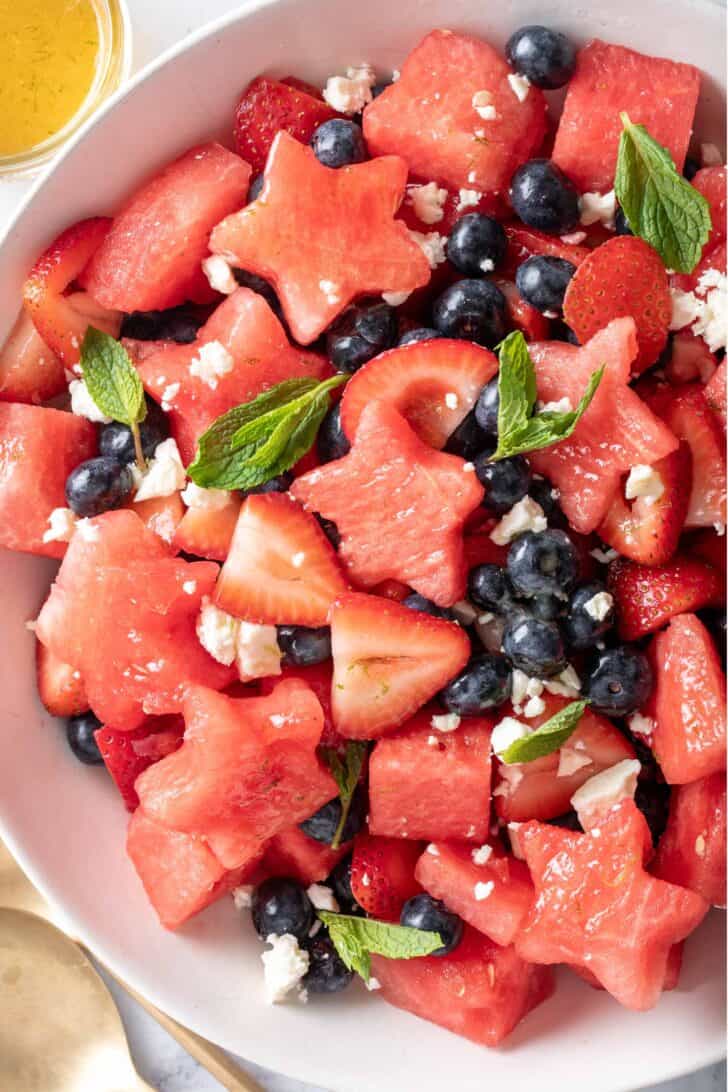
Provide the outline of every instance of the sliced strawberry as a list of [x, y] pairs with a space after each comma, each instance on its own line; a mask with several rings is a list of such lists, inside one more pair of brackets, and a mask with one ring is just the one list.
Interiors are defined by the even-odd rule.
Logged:
[[176, 549], [206, 559], [223, 561], [227, 558], [242, 502], [237, 494], [229, 492], [227, 505], [220, 508], [191, 507], [186, 510], [176, 528], [173, 541]]
[[323, 102], [323, 95], [319, 88], [312, 84], [295, 76], [288, 76], [281, 79], [280, 83], [292, 88], [296, 89], [319, 101]]
[[341, 734], [353, 738], [377, 738], [406, 721], [440, 689], [463, 668], [469, 657], [470, 643], [460, 626], [373, 596], [353, 593], [343, 597], [334, 604], [330, 617], [334, 673], [332, 704], [335, 725]]
[[326, 624], [330, 606], [338, 596], [346, 592], [347, 586], [330, 543], [316, 520], [287, 495], [271, 493], [249, 496], [242, 506], [226, 561], [221, 570], [214, 599], [224, 610], [249, 621], [265, 624], [286, 624], [316, 627]]
[[474, 406], [482, 388], [496, 373], [498, 366], [496, 358], [490, 351], [470, 342], [447, 339], [436, 339], [429, 341], [414, 343], [381, 354], [357, 371], [347, 385], [341, 404], [342, 426], [349, 437], [355, 436], [363, 410], [373, 399], [379, 399], [394, 407], [400, 413], [423, 442], [439, 449], [443, 448], [450, 436]]
[[677, 437], [690, 445], [692, 456], [692, 489], [686, 521], [686, 527], [707, 527], [726, 523], [726, 460], [724, 439], [720, 425], [707, 403], [703, 387], [698, 382], [675, 389], [665, 385], [646, 389], [645, 398], [651, 409], [662, 418]]
[[490, 526], [466, 533], [464, 537], [464, 544], [466, 567], [468, 571], [477, 565], [486, 564], [494, 564], [503, 566], [507, 563], [508, 547], [498, 545], [492, 541], [490, 534], [496, 521], [490, 520]]
[[458, 457], [437, 452], [422, 442], [394, 407], [376, 400], [364, 408], [348, 455], [294, 481], [291, 492], [310, 509], [335, 522], [341, 537], [339, 555], [352, 582], [368, 589], [386, 579], [398, 579], [444, 607], [464, 597], [466, 577], [462, 536], [463, 521], [482, 499], [482, 488], [471, 468]]
[[250, 83], [243, 93], [235, 109], [234, 126], [234, 143], [238, 154], [249, 163], [256, 173], [263, 170], [274, 138], [279, 131], [284, 130], [303, 144], [308, 144], [316, 128], [322, 123], [335, 117], [335, 113], [318, 95], [314, 96], [309, 89], [309, 85], [302, 85], [291, 78], [281, 81], [259, 76]]
[[694, 531], [684, 537], [683, 546], [686, 552], [701, 558], [712, 566], [722, 577], [725, 583], [727, 562], [726, 553], [726, 539], [724, 534], [719, 534], [715, 528]]
[[303, 681], [311, 688], [321, 704], [324, 716], [324, 725], [320, 741], [322, 746], [336, 747], [345, 742], [334, 726], [332, 712], [332, 693], [333, 663], [328, 660], [321, 663], [304, 667], [283, 665], [280, 675], [261, 679], [259, 685], [260, 693], [264, 695], [270, 694], [281, 681], [292, 678]]
[[80, 672], [58, 658], [39, 641], [36, 641], [36, 674], [38, 693], [42, 703], [50, 714], [57, 717], [69, 717], [85, 712], [89, 706]]
[[664, 491], [656, 501], [650, 502], [649, 498], [638, 497], [629, 503], [621, 490], [616, 494], [604, 521], [597, 530], [600, 538], [623, 556], [646, 565], [660, 565], [669, 560], [677, 548], [689, 507], [692, 476], [692, 458], [689, 445], [683, 441], [678, 449], [657, 462], [653, 468], [663, 483]]
[[27, 310], [23, 307], [6, 341], [0, 349], [0, 401], [33, 403], [39, 404], [52, 398], [66, 389], [66, 383], [63, 365], [60, 359], [42, 340]]
[[95, 733], [95, 738], [105, 764], [121, 795], [127, 810], [134, 811], [140, 802], [134, 784], [138, 776], [151, 765], [177, 750], [182, 743], [184, 731], [184, 723], [181, 717], [172, 715], [163, 717], [150, 717], [141, 727], [129, 732], [121, 732], [105, 726]]
[[423, 848], [421, 842], [359, 834], [355, 839], [351, 870], [351, 887], [354, 897], [361, 907], [371, 916], [391, 921], [398, 920], [403, 904], [422, 889], [415, 878], [415, 867]]
[[40, 256], [31, 270], [23, 288], [23, 300], [39, 334], [45, 344], [69, 367], [79, 360], [81, 344], [89, 322], [64, 295], [69, 286], [79, 277], [108, 234], [112, 221], [101, 216], [77, 222], [60, 234]]
[[619, 634], [624, 640], [635, 640], [659, 629], [676, 615], [708, 606], [720, 605], [722, 598], [720, 574], [711, 566], [699, 558], [678, 554], [665, 564], [650, 566], [620, 559], [609, 566], [609, 588], [616, 602]]
[[371, 594], [395, 601], [396, 602], [401, 602], [411, 594], [412, 590], [408, 585], [396, 580], [386, 580], [375, 586], [370, 589]]
[[704, 248], [704, 252], [709, 252], [717, 245], [726, 241], [727, 168], [722, 165], [718, 165], [703, 168], [697, 172], [692, 181], [692, 185], [705, 197], [709, 204], [712, 224], [712, 230], [709, 238]]
[[588, 247], [563, 242], [557, 237], [551, 236], [537, 230], [518, 223], [505, 224], [505, 229], [508, 241], [508, 251], [504, 268], [507, 275], [513, 276], [518, 266], [529, 257], [536, 255], [555, 256], [566, 260], [578, 267], [590, 254]]
[[700, 262], [690, 274], [676, 274], [670, 277], [670, 286], [688, 292], [695, 291], [704, 275], [712, 270], [716, 270], [721, 273], [726, 273], [727, 250], [725, 241], [712, 246], [705, 246]]
[[707, 384], [715, 372], [718, 365], [715, 355], [709, 350], [704, 340], [688, 331], [684, 330], [674, 334], [671, 342], [670, 357], [664, 368], [665, 376], [671, 384], [678, 385], [699, 379], [703, 384]]
[[656, 361], [667, 344], [672, 308], [667, 273], [659, 256], [645, 241], [633, 236], [617, 236], [594, 250], [580, 266], [569, 283], [564, 299], [563, 311], [565, 320], [583, 344], [613, 319], [629, 315], [635, 319], [639, 352], [632, 365], [632, 374], [639, 374]]
[[724, 773], [718, 772], [707, 777], [676, 787], [672, 792], [667, 826], [660, 840], [652, 870], [661, 879], [695, 891], [712, 904], [721, 907], [726, 906], [726, 778]]
[[548, 339], [550, 331], [550, 320], [522, 298], [516, 286], [512, 281], [500, 279], [494, 279], [497, 285], [505, 296], [507, 315], [510, 326], [515, 329], [520, 330], [528, 341], [536, 340], [540, 341]]
[[727, 376], [727, 366], [725, 358], [704, 388], [704, 393], [707, 403], [719, 418], [724, 428], [726, 424]]

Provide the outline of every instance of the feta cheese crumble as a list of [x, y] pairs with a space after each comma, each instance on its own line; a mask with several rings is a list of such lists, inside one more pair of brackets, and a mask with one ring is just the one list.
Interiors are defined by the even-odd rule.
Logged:
[[571, 805], [577, 813], [581, 825], [585, 830], [598, 823], [615, 806], [625, 799], [634, 799], [637, 783], [637, 779], [641, 769], [640, 761], [627, 759], [589, 778], [571, 797]]
[[181, 498], [188, 508], [201, 509], [207, 511], [217, 511], [227, 506], [230, 501], [230, 494], [227, 490], [202, 488], [190, 481], [181, 492]]
[[492, 93], [486, 90], [482, 90], [474, 93], [471, 102], [473, 108], [480, 118], [489, 121], [497, 120], [498, 116], [493, 101]]
[[170, 496], [185, 486], [186, 480], [186, 474], [176, 442], [173, 438], [168, 438], [156, 446], [153, 457], [146, 472], [142, 477], [134, 498], [136, 502], [154, 498]]
[[214, 340], [201, 345], [197, 355], [189, 364], [189, 371], [191, 376], [198, 378], [212, 390], [217, 390], [219, 379], [231, 372], [234, 366], [234, 358], [220, 341]]
[[184, 593], [190, 595], [194, 595], [197, 589], [197, 582], [194, 580], [189, 580], [182, 583], [182, 589]]
[[323, 92], [324, 99], [336, 112], [350, 115], [358, 114], [372, 99], [372, 89], [376, 82], [376, 76], [372, 68], [367, 64], [347, 68], [345, 77], [335, 76], [329, 77]]
[[172, 408], [174, 400], [179, 392], [181, 385], [178, 381], [167, 385], [162, 392], [162, 400], [161, 405], [164, 412], [169, 412]]
[[592, 760], [585, 754], [572, 747], [564, 746], [559, 750], [559, 763], [557, 773], [557, 777], [568, 777], [584, 767], [590, 765]]
[[69, 392], [71, 399], [71, 410], [73, 414], [84, 417], [93, 423], [106, 424], [110, 423], [111, 419], [103, 414], [94, 401], [89, 392], [84, 379], [73, 379], [69, 385]]
[[573, 405], [570, 399], [566, 396], [557, 401], [552, 401], [545, 403], [537, 403], [537, 409], [539, 413], [547, 412], [564, 413], [573, 411]]
[[446, 261], [446, 249], [447, 237], [437, 232], [421, 233], [410, 229], [409, 234], [413, 242], [417, 243], [420, 247], [425, 255], [430, 265], [431, 269], [436, 269], [436, 267]]
[[218, 662], [228, 666], [232, 665], [236, 657], [238, 633], [240, 624], [239, 620], [219, 608], [206, 597], [202, 601], [201, 609], [196, 624], [196, 631], [199, 642], [212, 657]]
[[404, 292], [382, 292], [382, 298], [385, 303], [392, 307], [397, 307], [404, 303], [412, 293], [403, 291]]
[[471, 856], [474, 863], [479, 866], [485, 865], [491, 858], [493, 851], [492, 847], [488, 843], [478, 848], [472, 850]]
[[434, 843], [430, 843], [427, 847], [426, 852], [431, 855], [436, 857], [440, 855], [438, 847]]
[[365, 982], [366, 989], [369, 991], [375, 991], [381, 989], [381, 983], [376, 977], [372, 976]]
[[519, 501], [503, 516], [490, 533], [491, 540], [498, 545], [507, 545], [515, 538], [527, 531], [539, 532], [545, 530], [547, 526], [547, 520], [540, 505], [530, 497], [526, 496]]
[[615, 190], [611, 190], [604, 194], [596, 192], [586, 192], [580, 196], [579, 201], [580, 223], [586, 227], [596, 223], [600, 223], [609, 230], [614, 230], [615, 226], [616, 206]]
[[613, 608], [614, 601], [612, 595], [604, 590], [593, 595], [584, 605], [585, 612], [594, 620], [600, 622], [605, 619]]
[[240, 621], [236, 644], [236, 663], [241, 679], [252, 679], [281, 674], [281, 662], [282, 654], [277, 642], [277, 631], [275, 626]]
[[561, 673], [554, 678], [543, 680], [544, 689], [549, 693], [568, 698], [574, 698], [579, 696], [581, 689], [581, 681], [573, 666], [570, 663]]
[[232, 894], [233, 902], [237, 910], [249, 909], [252, 904], [252, 897], [255, 889], [254, 885], [241, 885], [233, 889]]
[[278, 1003], [284, 1001], [290, 992], [297, 987], [309, 969], [309, 954], [299, 947], [297, 940], [292, 934], [277, 935], [272, 933], [265, 939], [272, 948], [261, 955], [264, 968], [266, 999], [270, 1003]]
[[444, 733], [449, 733], [455, 731], [459, 726], [461, 722], [460, 715], [453, 713], [448, 714], [433, 715], [431, 719], [431, 725], [437, 731]]
[[456, 206], [458, 212], [470, 207], [476, 207], [480, 202], [483, 196], [483, 192], [473, 189], [463, 188], [459, 190]]
[[674, 287], [670, 288], [672, 304], [671, 330], [679, 330], [689, 326], [693, 334], [703, 338], [712, 353], [726, 347], [728, 340], [728, 276], [716, 269], [711, 269], [702, 274], [694, 291], [686, 292]]
[[239, 286], [227, 261], [220, 255], [214, 254], [202, 261], [203, 271], [212, 289], [224, 295], [229, 295], [236, 291]]
[[458, 408], [459, 402], [458, 396], [453, 392], [447, 392], [444, 397], [444, 401], [445, 405], [448, 409], [455, 410]]
[[309, 886], [306, 893], [308, 897], [315, 909], [339, 913], [339, 904], [331, 888], [324, 884], [314, 883]]
[[447, 190], [438, 186], [436, 182], [433, 181], [423, 185], [408, 185], [407, 190], [407, 202], [412, 206], [417, 217], [424, 223], [430, 225], [441, 221], [445, 215], [443, 207], [447, 198]]
[[528, 78], [518, 74], [512, 73], [507, 76], [508, 82], [513, 93], [520, 102], [524, 102], [529, 93], [531, 84]]
[[326, 279], [319, 280], [319, 288], [327, 301], [332, 307], [341, 302], [338, 285], [331, 281]]
[[617, 551], [611, 548], [605, 550], [598, 547], [589, 551], [590, 555], [601, 564], [609, 564], [620, 556]]
[[642, 497], [648, 505], [654, 504], [664, 493], [664, 484], [658, 472], [652, 467], [641, 463], [631, 468], [625, 486], [625, 497], [629, 500]]
[[77, 516], [70, 508], [58, 508], [53, 510], [48, 519], [49, 526], [42, 536], [42, 543], [48, 543], [54, 541], [69, 542], [76, 528]]
[[633, 714], [629, 717], [627, 722], [629, 730], [635, 735], [648, 737], [652, 735], [656, 726], [656, 721], [652, 718], [638, 712]]
[[475, 900], [479, 902], [487, 899], [493, 892], [495, 885], [493, 881], [489, 881], [485, 882], [477, 882], [474, 886], [474, 894]]
[[505, 752], [514, 742], [527, 736], [531, 733], [531, 728], [515, 718], [506, 716], [494, 726], [491, 738], [492, 751], [499, 755]]

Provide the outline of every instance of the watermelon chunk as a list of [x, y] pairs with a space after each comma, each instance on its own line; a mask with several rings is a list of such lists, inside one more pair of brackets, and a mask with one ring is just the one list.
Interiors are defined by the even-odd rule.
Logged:
[[140, 727], [129, 732], [120, 732], [108, 727], [101, 728], [94, 735], [107, 769], [113, 779], [128, 810], [132, 812], [137, 808], [139, 801], [134, 785], [137, 778], [146, 768], [181, 746], [184, 729], [183, 721], [180, 716], [151, 717]]
[[[86, 419], [58, 410], [17, 403], [0, 403], [0, 545], [13, 550], [59, 558], [66, 552], [67, 542], [42, 540], [49, 528], [48, 519], [55, 508], [66, 508], [65, 485], [69, 473], [82, 462], [96, 454], [96, 428]], [[59, 648], [59, 659], [67, 659]]]
[[176, 528], [173, 541], [173, 545], [177, 550], [212, 560], [224, 561], [227, 557], [240, 510], [241, 498], [234, 493], [229, 493], [227, 504], [219, 509], [212, 509], [201, 507], [191, 507], [186, 510]]
[[210, 233], [215, 224], [245, 202], [252, 168], [243, 160], [215, 142], [193, 147], [141, 185], [117, 214], [109, 232], [84, 273], [81, 283], [100, 304], [126, 312], [165, 309], [192, 299], [204, 302], [214, 297], [201, 270], [201, 262], [207, 254]]
[[331, 661], [303, 667], [283, 665], [279, 676], [270, 676], [259, 681], [260, 694], [270, 694], [282, 679], [293, 678], [303, 681], [313, 690], [321, 705], [324, 717], [324, 723], [321, 739], [321, 745], [335, 747], [342, 743], [342, 737], [334, 727], [332, 711], [332, 688], [333, 666]]
[[350, 843], [344, 845], [335, 850], [328, 845], [316, 841], [308, 836], [296, 825], [277, 833], [266, 845], [264, 857], [260, 865], [260, 876], [288, 876], [307, 886], [324, 880], [338, 863], [350, 850]]
[[432, 956], [407, 960], [390, 960], [380, 956], [372, 956], [372, 972], [381, 986], [381, 995], [390, 1003], [475, 1042], [490, 1047], [498, 1046], [531, 1010], [552, 995], [554, 987], [550, 969], [529, 964], [520, 958], [513, 946], [502, 947], [466, 924], [461, 942], [454, 951], [443, 957]]
[[708, 253], [720, 244], [726, 241], [727, 167], [722, 165], [705, 167], [698, 171], [692, 180], [692, 185], [705, 197], [709, 204], [712, 223], [712, 228], [710, 236], [704, 247], [704, 253]]
[[678, 171], [682, 170], [691, 136], [694, 115], [700, 88], [700, 71], [691, 65], [645, 55], [624, 47], [595, 39], [578, 52], [576, 70], [569, 85], [551, 157], [572, 179], [581, 191], [597, 191], [603, 193], [613, 188], [619, 140], [622, 130], [619, 112], [626, 112], [633, 123], [644, 125], [652, 137], [669, 150]]
[[724, 773], [716, 773], [709, 776], [675, 788], [672, 793], [667, 827], [659, 843], [652, 870], [655, 875], [664, 880], [696, 892], [716, 907], [726, 907], [726, 778]]
[[[405, 157], [413, 174], [455, 189], [470, 188], [482, 191], [505, 191], [516, 168], [538, 150], [546, 130], [544, 95], [537, 87], [530, 87], [522, 102], [507, 80], [512, 71], [501, 55], [486, 41], [447, 30], [435, 30], [428, 34], [405, 60], [399, 80], [384, 90], [364, 111], [364, 133], [371, 155], [394, 153]], [[473, 105], [473, 97], [480, 92], [490, 96], [486, 103], [494, 107], [496, 119], [484, 120]]]
[[493, 722], [485, 718], [466, 718], [455, 731], [439, 732], [433, 725], [433, 716], [440, 711], [431, 708], [418, 713], [396, 736], [378, 740], [371, 755], [369, 769], [370, 831], [377, 835], [431, 841], [453, 839], [484, 841], [488, 835], [490, 811], [490, 738]]

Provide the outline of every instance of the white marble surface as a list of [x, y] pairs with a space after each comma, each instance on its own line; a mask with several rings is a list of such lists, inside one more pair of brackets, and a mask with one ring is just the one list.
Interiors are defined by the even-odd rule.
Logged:
[[[114, 982], [109, 982], [122, 1016], [139, 1073], [158, 1092], [219, 1092], [221, 1086], [178, 1046], [176, 1042]], [[132, 17], [134, 40], [134, 68], [138, 69], [204, 23], [238, 6], [235, 0], [127, 0]], [[726, 1092], [726, 1066], [719, 1064], [682, 1079], [653, 1087], [649, 1092]], [[256, 1079], [267, 1092], [324, 1092], [263, 1069], [241, 1060], [241, 1066]], [[8, 218], [27, 190], [28, 181], [0, 182], [0, 223]], [[635, 1089], [643, 1084], [649, 1074], [635, 1074]], [[402, 1085], [402, 1092], [410, 1091]]]

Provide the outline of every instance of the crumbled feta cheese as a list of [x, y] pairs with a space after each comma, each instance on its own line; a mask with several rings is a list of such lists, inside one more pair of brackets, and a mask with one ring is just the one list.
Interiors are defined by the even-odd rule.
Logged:
[[371, 883], [371, 879], [368, 873], [365, 872], [362, 876], [361, 879], [362, 886], [369, 887]]
[[331, 888], [324, 884], [314, 883], [307, 888], [307, 892], [308, 897], [315, 909], [339, 913], [339, 904]]
[[639, 497], [644, 499], [648, 505], [654, 504], [664, 493], [664, 484], [658, 472], [652, 467], [641, 463], [631, 468], [625, 486], [625, 497], [629, 500]]
[[696, 290], [696, 295], [702, 298], [700, 313], [692, 326], [692, 333], [703, 338], [712, 353], [728, 346], [728, 276], [715, 269], [707, 270], [700, 278]]
[[434, 729], [443, 733], [448, 733], [454, 731], [459, 727], [461, 720], [460, 715], [453, 713], [448, 714], [433, 715], [431, 719], [431, 724]]
[[571, 805], [577, 813], [580, 823], [585, 830], [597, 824], [613, 807], [625, 799], [634, 798], [641, 765], [638, 760], [624, 760], [593, 776], [578, 789], [571, 798]]
[[179, 495], [187, 507], [197, 509], [203, 509], [207, 511], [217, 511], [229, 505], [231, 494], [226, 490], [205, 488], [201, 487], [190, 481]]
[[656, 726], [656, 721], [652, 718], [638, 712], [631, 715], [627, 722], [629, 730], [635, 735], [648, 737], [652, 735]]
[[725, 524], [718, 522], [714, 522], [713, 527], [715, 532], [718, 537], [724, 537], [726, 532], [726, 528]]
[[615, 190], [612, 190], [604, 194], [593, 192], [584, 193], [579, 199], [580, 223], [585, 226], [600, 223], [609, 230], [613, 230], [615, 226], [616, 206]]
[[540, 505], [530, 497], [526, 496], [519, 501], [503, 516], [490, 533], [490, 539], [498, 545], [507, 545], [515, 538], [527, 531], [539, 532], [545, 530], [547, 526], [547, 520]]
[[611, 548], [605, 550], [597, 547], [589, 551], [590, 555], [601, 564], [609, 564], [620, 556], [617, 551]]
[[694, 847], [696, 855], [700, 858], [704, 858], [706, 853], [707, 845], [704, 834], [699, 834], [695, 840]]
[[522, 823], [518, 822], [509, 822], [507, 826], [509, 840], [512, 853], [518, 860], [524, 860], [525, 858], [519, 838], [519, 833]]
[[498, 116], [493, 101], [493, 97], [490, 91], [484, 90], [474, 92], [471, 102], [473, 108], [480, 118], [490, 121], [497, 120]]
[[445, 406], [449, 409], [456, 410], [459, 404], [459, 400], [457, 394], [453, 392], [446, 392], [444, 399]]
[[529, 678], [522, 670], [515, 668], [512, 673], [511, 700], [514, 707], [521, 705], [527, 695], [527, 690]]
[[569, 777], [580, 769], [591, 764], [591, 760], [588, 755], [578, 751], [574, 747], [563, 746], [559, 752], [559, 763], [557, 773], [557, 777]]
[[444, 216], [444, 204], [447, 198], [447, 190], [438, 186], [436, 182], [433, 181], [423, 185], [408, 185], [407, 190], [407, 202], [412, 206], [417, 217], [424, 223], [430, 225], [441, 221]]
[[70, 383], [68, 388], [71, 399], [71, 410], [73, 414], [84, 417], [93, 423], [108, 424], [112, 420], [102, 413], [89, 393], [87, 385], [83, 379], [73, 379]]
[[323, 96], [326, 102], [337, 112], [350, 115], [358, 114], [372, 99], [372, 88], [376, 82], [376, 76], [372, 68], [365, 64], [360, 66], [348, 67], [346, 77], [333, 76], [329, 78], [323, 91]]
[[134, 496], [135, 501], [149, 500], [153, 498], [170, 496], [185, 486], [186, 474], [176, 442], [173, 438], [168, 438], [156, 446], [153, 457]]
[[440, 855], [438, 847], [434, 843], [430, 843], [427, 847], [426, 852], [433, 856], [438, 856]]
[[568, 397], [564, 397], [557, 401], [552, 401], [545, 403], [537, 403], [537, 411], [540, 413], [547, 412], [564, 413], [573, 411], [573, 405], [571, 401]]
[[542, 697], [536, 695], [528, 699], [528, 700], [523, 708], [523, 715], [528, 719], [530, 719], [541, 715], [545, 711], [546, 705]]
[[584, 603], [584, 611], [594, 620], [600, 622], [606, 619], [613, 607], [614, 600], [611, 594], [601, 590]]
[[687, 292], [671, 285], [670, 292], [672, 307], [670, 323], [670, 330], [681, 330], [695, 321], [698, 317], [701, 307], [700, 302], [693, 292]]
[[237, 910], [249, 909], [252, 904], [252, 896], [255, 889], [253, 885], [241, 885], [233, 889], [232, 894], [233, 902]]
[[54, 541], [69, 542], [76, 528], [77, 517], [70, 508], [59, 508], [53, 510], [48, 519], [49, 526], [42, 536], [43, 544]]
[[304, 551], [300, 551], [291, 556], [291, 563], [294, 568], [300, 568], [304, 564], [306, 555]]
[[494, 889], [495, 885], [493, 881], [489, 881], [485, 882], [477, 882], [474, 887], [474, 896], [476, 901], [484, 901], [491, 895]]
[[437, 736], [433, 735], [428, 735], [427, 740], [427, 744], [430, 746], [439, 746], [439, 740]]
[[368, 980], [364, 983], [368, 991], [375, 991], [381, 989], [381, 984], [379, 980], [374, 976], [370, 976]]
[[88, 517], [77, 521], [76, 528], [78, 534], [87, 542], [92, 543], [98, 541], [100, 536], [98, 526], [92, 522]]
[[531, 728], [515, 718], [507, 716], [498, 722], [494, 727], [491, 738], [491, 748], [497, 754], [502, 754], [516, 741], [527, 736], [531, 733]]
[[328, 303], [333, 306], [341, 302], [339, 287], [336, 283], [326, 279], [319, 280], [319, 288]]
[[213, 290], [225, 295], [229, 295], [236, 291], [239, 286], [227, 261], [221, 255], [215, 254], [203, 260], [202, 267], [210, 285]]
[[213, 340], [202, 345], [198, 351], [197, 356], [193, 358], [189, 365], [189, 371], [191, 376], [198, 378], [212, 390], [217, 389], [219, 379], [232, 371], [234, 367], [234, 358], [221, 342]]
[[723, 159], [719, 148], [713, 143], [701, 143], [701, 163], [703, 167], [723, 165]]
[[573, 666], [570, 663], [559, 675], [554, 678], [543, 680], [543, 687], [549, 693], [559, 696], [570, 698], [578, 697], [581, 690], [581, 681]]
[[212, 657], [218, 662], [228, 666], [232, 665], [236, 658], [238, 637], [240, 624], [239, 620], [219, 608], [206, 597], [202, 601], [200, 613], [197, 620], [196, 631], [199, 642]]
[[573, 245], [577, 246], [584, 242], [587, 237], [587, 233], [581, 230], [577, 230], [560, 236], [562, 242], [568, 245]]
[[470, 473], [475, 472], [475, 464], [470, 461], [463, 463], [462, 469], [464, 473], [465, 472]]
[[178, 381], [173, 383], [169, 384], [162, 390], [162, 400], [161, 405], [164, 412], [169, 412], [172, 408], [174, 400], [179, 392], [181, 385]]
[[409, 234], [413, 242], [418, 244], [427, 258], [431, 268], [434, 269], [439, 265], [446, 261], [446, 247], [447, 237], [437, 232], [422, 233], [417, 231], [409, 230]]
[[281, 674], [281, 660], [282, 654], [278, 645], [276, 627], [272, 625], [263, 625], [240, 621], [236, 644], [236, 665], [242, 679], [252, 679]]
[[397, 307], [404, 303], [408, 299], [411, 294], [410, 292], [382, 292], [382, 298], [385, 303], [392, 307]]
[[507, 78], [512, 91], [520, 102], [524, 102], [529, 93], [531, 84], [527, 77], [520, 74], [510, 73]]
[[471, 207], [476, 207], [482, 199], [483, 193], [475, 189], [461, 188], [459, 191], [456, 206], [456, 211], [460, 212], [464, 209]]
[[271, 950], [264, 952], [261, 956], [264, 966], [266, 998], [269, 1003], [278, 1003], [284, 1001], [287, 996], [300, 982], [309, 969], [309, 954], [299, 947], [297, 939], [291, 934], [276, 935], [271, 933], [266, 939], [266, 943], [271, 945]]
[[182, 589], [184, 593], [190, 595], [194, 595], [197, 589], [197, 582], [194, 580], [189, 580], [182, 583]]
[[481, 866], [486, 864], [491, 858], [493, 851], [492, 847], [488, 843], [478, 848], [473, 849], [471, 854], [473, 862], [477, 865]]

